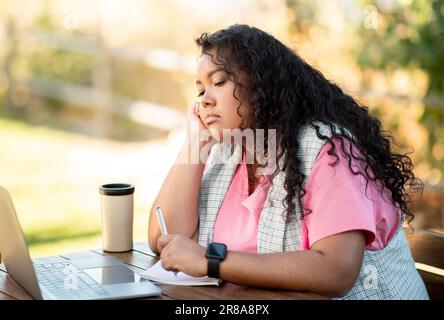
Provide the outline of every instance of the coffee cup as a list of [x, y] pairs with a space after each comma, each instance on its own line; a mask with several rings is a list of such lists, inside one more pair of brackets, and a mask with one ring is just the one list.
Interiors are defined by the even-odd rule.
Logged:
[[102, 238], [103, 250], [109, 252], [123, 252], [132, 250], [133, 246], [133, 214], [134, 200], [133, 196], [135, 188], [133, 184], [119, 183], [112, 183], [108, 184], [100, 185], [101, 204]]

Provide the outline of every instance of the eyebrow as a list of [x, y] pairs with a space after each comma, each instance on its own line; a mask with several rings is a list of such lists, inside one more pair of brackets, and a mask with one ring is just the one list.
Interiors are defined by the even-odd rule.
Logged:
[[[223, 68], [218, 68], [214, 69], [208, 72], [206, 77], [209, 78], [214, 74], [221, 71], [225, 71], [224, 70]], [[200, 80], [196, 80], [196, 85], [198, 84], [202, 84], [202, 83]]]

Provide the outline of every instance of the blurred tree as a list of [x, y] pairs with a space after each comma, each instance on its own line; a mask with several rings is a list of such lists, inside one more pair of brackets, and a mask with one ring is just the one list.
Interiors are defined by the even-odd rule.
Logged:
[[302, 0], [286, 0], [286, 6], [291, 9], [294, 13], [294, 19], [290, 25], [290, 32], [306, 35], [309, 31], [309, 27], [317, 21], [317, 15], [318, 1]]
[[16, 34], [16, 30], [14, 22], [12, 19], [8, 19], [6, 25], [6, 36], [8, 40], [8, 44], [5, 49], [5, 53], [4, 58], [3, 65], [0, 71], [4, 73], [4, 76], [6, 80], [6, 87], [5, 94], [1, 101], [3, 103], [0, 107], [0, 114], [8, 116], [17, 116], [20, 109], [16, 107], [13, 97], [13, 92], [15, 81], [12, 72], [11, 67], [14, 56], [17, 50]]
[[388, 0], [368, 1], [360, 1], [367, 8], [374, 8], [377, 15], [377, 26], [373, 28], [359, 28], [359, 51], [357, 55], [357, 62], [361, 67], [385, 70], [393, 68], [420, 68], [427, 74], [429, 82], [427, 90], [423, 99], [425, 110], [420, 121], [426, 128], [429, 134], [427, 149], [426, 153], [427, 159], [431, 166], [444, 172], [444, 164], [441, 153], [435, 151], [444, 148], [444, 6], [444, 0]]

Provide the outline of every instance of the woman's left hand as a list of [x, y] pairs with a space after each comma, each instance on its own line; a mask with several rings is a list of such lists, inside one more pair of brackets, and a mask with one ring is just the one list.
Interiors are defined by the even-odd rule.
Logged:
[[176, 272], [181, 271], [192, 276], [199, 277], [205, 276], [207, 273], [207, 261], [205, 254], [206, 249], [198, 244], [196, 241], [182, 235], [168, 235], [166, 236], [161, 236], [158, 241], [158, 248], [161, 253], [160, 257], [162, 262], [162, 267], [167, 270]]

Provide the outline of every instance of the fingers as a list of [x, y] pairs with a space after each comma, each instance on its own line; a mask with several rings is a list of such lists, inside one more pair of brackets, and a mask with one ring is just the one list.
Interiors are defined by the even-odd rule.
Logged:
[[187, 113], [187, 118], [188, 116], [189, 121], [195, 121], [200, 120], [200, 114], [199, 116], [200, 108], [200, 103], [198, 102], [194, 102], [190, 107]]
[[170, 242], [174, 237], [174, 235], [165, 235], [167, 236], [163, 236], [159, 237], [157, 244], [157, 247], [160, 253], [163, 251], [163, 250]]
[[196, 101], [192, 103], [189, 109], [193, 113], [197, 115], [199, 111], [199, 103], [200, 102]]
[[169, 235], [167, 236], [163, 236], [159, 238], [158, 244], [160, 248], [160, 255], [161, 263], [162, 267], [166, 270], [176, 272], [176, 273], [179, 271], [177, 267], [173, 263], [171, 258], [173, 257], [171, 253], [171, 246], [168, 246], [177, 235]]
[[161, 259], [161, 264], [164, 269], [170, 271], [176, 272], [176, 273], [180, 271], [179, 269], [175, 267], [170, 263], [168, 259]]
[[194, 114], [198, 117], [200, 117], [200, 104], [199, 102], [195, 102], [194, 105]]

